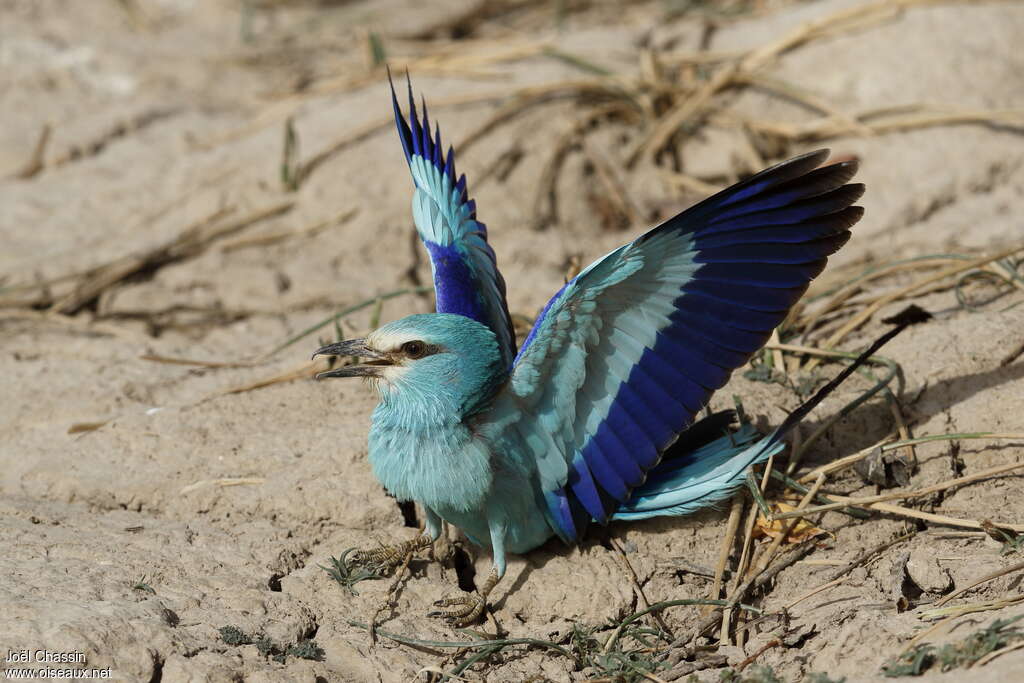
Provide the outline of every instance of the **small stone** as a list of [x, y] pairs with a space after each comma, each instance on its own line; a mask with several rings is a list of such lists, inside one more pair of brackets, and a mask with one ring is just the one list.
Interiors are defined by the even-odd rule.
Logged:
[[718, 648], [717, 653], [719, 655], [725, 656], [728, 664], [734, 666], [746, 660], [748, 655], [741, 647], [733, 645], [724, 645]]
[[907, 573], [912, 582], [926, 593], [939, 594], [948, 593], [954, 587], [954, 581], [949, 571], [939, 565], [938, 561], [930, 551], [925, 549], [912, 550], [906, 566]]

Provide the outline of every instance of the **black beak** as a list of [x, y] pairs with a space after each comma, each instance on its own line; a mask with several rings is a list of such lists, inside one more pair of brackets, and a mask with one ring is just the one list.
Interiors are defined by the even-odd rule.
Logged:
[[343, 366], [315, 375], [317, 380], [325, 378], [338, 377], [355, 377], [359, 376], [372, 377], [378, 377], [382, 367], [391, 364], [384, 355], [368, 347], [363, 339], [354, 339], [335, 343], [321, 347], [313, 354], [312, 358], [322, 355], [335, 356], [348, 356], [374, 359], [371, 363]]

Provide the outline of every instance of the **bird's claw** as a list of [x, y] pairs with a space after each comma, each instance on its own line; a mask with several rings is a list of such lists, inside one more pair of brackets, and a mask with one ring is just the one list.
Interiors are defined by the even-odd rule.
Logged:
[[429, 612], [427, 616], [442, 618], [450, 625], [454, 627], [464, 627], [477, 621], [483, 613], [486, 606], [486, 600], [481, 596], [467, 594], [462, 596], [441, 599], [433, 603], [435, 607], [455, 609], [440, 609]]
[[404, 555], [397, 546], [388, 545], [372, 550], [360, 550], [352, 553], [349, 564], [361, 567], [378, 575], [384, 576], [388, 574], [404, 560]]
[[405, 562], [407, 557], [421, 549], [429, 546], [432, 541], [428, 536], [422, 536], [413, 540], [391, 545], [383, 545], [371, 550], [358, 550], [354, 552], [349, 560], [350, 565], [361, 567], [383, 577], [388, 574], [397, 567]]

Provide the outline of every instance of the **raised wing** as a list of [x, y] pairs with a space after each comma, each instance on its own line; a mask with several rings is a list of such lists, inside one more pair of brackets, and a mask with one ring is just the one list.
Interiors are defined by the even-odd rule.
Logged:
[[430, 257], [438, 312], [463, 315], [488, 326], [495, 334], [506, 362], [510, 366], [516, 351], [514, 334], [506, 303], [504, 281], [497, 267], [495, 254], [488, 243], [486, 226], [477, 220], [475, 200], [469, 199], [465, 175], [456, 176], [453, 148], [449, 147], [446, 157], [443, 152], [439, 128], [431, 135], [427, 110], [424, 102], [422, 124], [418, 118], [410, 82], [409, 87], [409, 122], [404, 118], [391, 82], [395, 121], [415, 185], [412, 209], [416, 227]]
[[578, 537], [589, 518], [604, 523], [644, 480], [663, 452], [692, 421], [730, 374], [761, 347], [826, 264], [826, 258], [848, 241], [850, 228], [863, 215], [861, 207], [851, 206], [863, 193], [863, 185], [847, 183], [857, 170], [855, 161], [817, 168], [829, 155], [825, 149], [779, 164], [709, 198], [592, 264], [556, 294], [541, 314], [516, 359], [511, 382], [499, 400], [515, 400], [525, 417], [505, 427], [536, 460], [537, 481], [556, 531], [567, 542]]

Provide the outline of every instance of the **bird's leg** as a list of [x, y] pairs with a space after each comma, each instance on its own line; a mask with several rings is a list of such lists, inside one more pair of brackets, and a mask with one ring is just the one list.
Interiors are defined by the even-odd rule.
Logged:
[[426, 512], [426, 526], [425, 533], [412, 540], [390, 545], [383, 545], [376, 549], [355, 551], [352, 556], [352, 564], [363, 566], [373, 571], [377, 574], [384, 575], [405, 562], [406, 558], [421, 550], [430, 546], [441, 535], [441, 520], [430, 508], [424, 508]]
[[506, 526], [504, 520], [495, 521], [489, 518], [490, 533], [493, 556], [493, 563], [487, 579], [476, 595], [468, 594], [436, 601], [433, 605], [442, 609], [431, 611], [428, 616], [444, 618], [452, 627], [464, 627], [476, 621], [485, 610], [488, 596], [505, 573], [506, 565], [504, 544], [505, 540]]
[[429, 612], [427, 616], [444, 618], [451, 625], [455, 627], [464, 627], [478, 620], [485, 608], [489, 594], [500, 580], [499, 572], [497, 567], [492, 567], [487, 579], [476, 595], [468, 594], [456, 597], [442, 599], [434, 602], [435, 607], [445, 608]]

